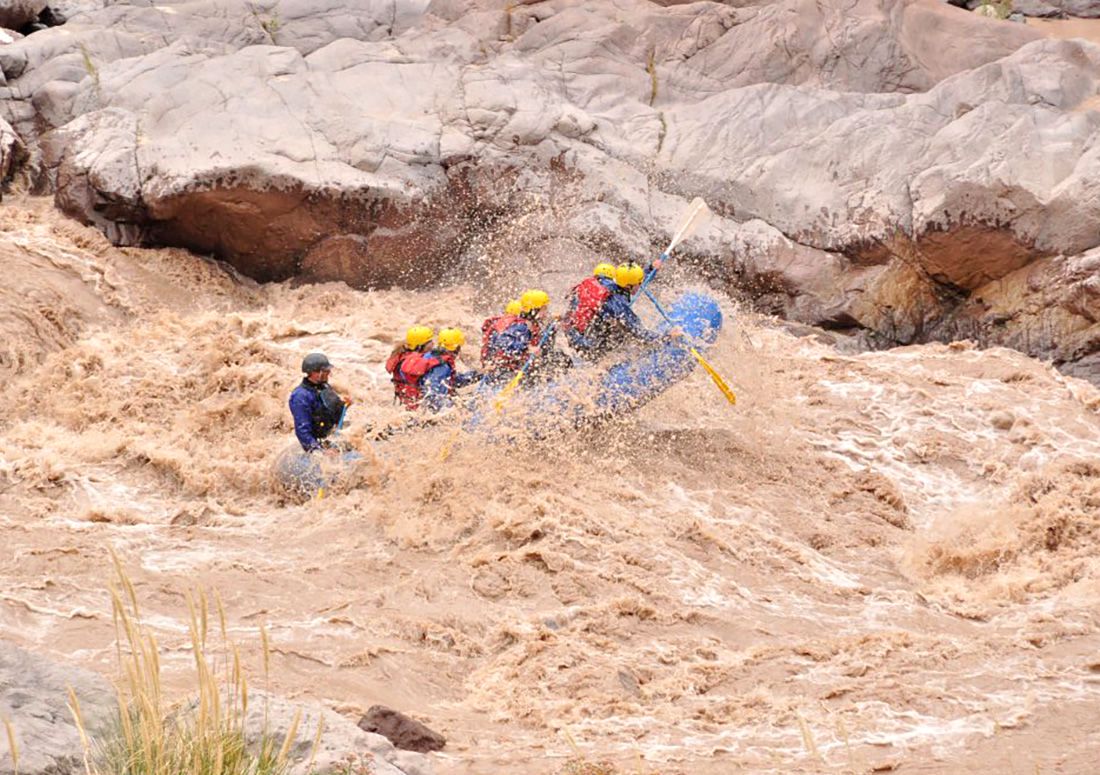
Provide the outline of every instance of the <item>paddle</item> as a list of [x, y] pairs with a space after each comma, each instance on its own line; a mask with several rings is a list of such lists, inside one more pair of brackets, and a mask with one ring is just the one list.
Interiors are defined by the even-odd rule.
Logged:
[[[687, 215], [665, 250], [658, 257], [662, 263], [671, 258], [672, 251], [703, 222], [710, 211], [704, 200], [698, 196], [690, 203]], [[736, 396], [725, 381], [712, 366], [704, 359], [695, 347], [689, 347], [691, 353], [708, 374], [730, 404], [736, 404]], [[652, 294], [647, 287], [656, 275], [658, 267], [653, 267], [648, 271], [631, 303], [632, 304], [644, 294], [651, 301], [658, 312], [670, 325], [675, 326], [674, 322]]]
[[523, 377], [534, 361], [538, 353], [552, 335], [556, 326], [556, 322], [551, 322], [546, 327], [538, 342], [536, 351], [531, 353], [516, 374], [502, 390], [495, 399], [493, 404], [496, 411], [501, 411], [516, 389]]
[[[690, 202], [688, 213], [680, 227], [675, 233], [667, 248], [659, 256], [659, 261], [663, 262], [671, 257], [672, 252], [680, 242], [692, 233], [710, 213], [709, 208], [701, 197], [697, 197]], [[656, 275], [658, 267], [653, 267], [646, 274], [639, 288], [639, 292], [632, 301], [636, 300]]]

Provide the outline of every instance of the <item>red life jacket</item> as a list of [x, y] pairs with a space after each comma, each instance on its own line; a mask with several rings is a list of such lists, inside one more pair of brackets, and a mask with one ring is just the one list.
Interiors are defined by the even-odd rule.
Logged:
[[536, 346], [541, 335], [541, 327], [537, 321], [514, 315], [504, 314], [486, 319], [482, 325], [483, 339], [481, 351], [481, 359], [483, 367], [493, 370], [508, 370], [513, 371], [519, 369], [527, 359], [527, 353], [512, 353], [503, 351], [493, 346], [492, 340], [494, 335], [501, 334], [513, 325], [520, 324], [526, 325], [530, 332], [529, 347]]
[[408, 410], [415, 410], [419, 407], [422, 391], [421, 381], [428, 371], [442, 363], [447, 363], [452, 369], [451, 386], [453, 390], [455, 377], [455, 358], [454, 353], [428, 354], [414, 350], [405, 350], [392, 354], [386, 363], [386, 368], [391, 374], [396, 399], [402, 403]]
[[593, 276], [587, 278], [572, 289], [569, 299], [569, 310], [562, 324], [567, 328], [571, 328], [582, 335], [601, 310], [610, 297], [612, 292], [600, 282], [598, 277]]

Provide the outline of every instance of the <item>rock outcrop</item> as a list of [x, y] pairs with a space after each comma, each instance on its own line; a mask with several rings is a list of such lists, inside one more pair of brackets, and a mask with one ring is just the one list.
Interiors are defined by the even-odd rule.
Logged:
[[[1100, 17], [1100, 5], [1093, 0], [1012, 0], [1011, 7], [1013, 12], [1032, 17], [1061, 18], [1067, 17], [1096, 18]], [[973, 9], [982, 5], [983, 0], [960, 0], [951, 4]]]
[[0, 716], [10, 721], [19, 752], [18, 769], [14, 768], [7, 733], [0, 733], [0, 775], [12, 775], [17, 771], [25, 775], [73, 775], [84, 772], [84, 751], [80, 735], [69, 707], [69, 688], [77, 695], [84, 722], [90, 733], [105, 728], [116, 718], [115, 692], [107, 682], [97, 675], [82, 669], [59, 664], [0, 640]]
[[258, 747], [266, 740], [280, 750], [296, 718], [298, 722], [294, 739], [287, 750], [291, 765], [289, 775], [326, 775], [345, 772], [369, 772], [378, 775], [433, 775], [430, 758], [414, 752], [397, 750], [391, 742], [381, 735], [362, 730], [352, 721], [318, 704], [293, 701], [263, 693], [251, 695], [245, 725], [248, 744]]
[[33, 22], [47, 6], [47, 0], [0, 0], [0, 28], [17, 30]]
[[4, 120], [0, 118], [0, 190], [11, 178], [17, 165], [24, 154], [24, 148], [20, 139], [11, 126]]
[[[1089, 357], [1094, 299], [1062, 321], [1076, 333], [1072, 349], [1030, 331], [1039, 319], [1022, 312], [986, 326], [972, 299], [994, 297], [986, 288], [1032, 266], [1078, 266], [1077, 257], [1099, 245], [1100, 47], [1085, 42], [1044, 40], [1033, 28], [979, 17], [933, 0], [783, 0], [740, 7], [712, 2], [660, 5], [643, 0], [552, 0], [515, 4], [486, 0], [379, 0], [352, 11], [331, 0], [255, 4], [233, 0], [193, 0], [153, 6], [124, 2], [79, 14], [62, 29], [44, 30], [0, 49], [5, 114], [28, 147], [28, 174], [67, 211], [121, 243], [173, 244], [217, 255], [257, 279], [342, 279], [358, 287], [416, 282], [425, 274], [487, 273], [487, 268], [529, 254], [560, 256], [548, 268], [574, 272], [585, 251], [642, 254], [667, 237], [688, 197], [702, 195], [722, 217], [688, 246], [716, 278], [748, 294], [763, 308], [801, 322], [846, 330], [875, 345], [921, 342], [967, 330], [987, 343], [1026, 342], [1030, 353], [1068, 363]], [[1072, 285], [1075, 270], [1050, 275]], [[1056, 298], [1079, 297], [1067, 285]]]
[[443, 749], [446, 744], [445, 738], [422, 723], [400, 712], [381, 705], [371, 706], [358, 723], [360, 729], [383, 736], [400, 749], [424, 753]]

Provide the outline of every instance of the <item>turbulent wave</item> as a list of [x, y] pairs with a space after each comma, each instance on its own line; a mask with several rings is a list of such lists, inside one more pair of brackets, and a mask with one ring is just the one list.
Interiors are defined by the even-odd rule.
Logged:
[[[113, 656], [106, 555], [112, 545], [128, 563], [179, 690], [186, 684], [182, 593], [198, 583], [219, 589], [240, 641], [266, 621], [274, 646], [274, 691], [315, 696], [350, 714], [378, 702], [412, 711], [448, 735], [439, 772], [554, 772], [573, 747], [664, 772], [725, 773], [736, 770], [922, 767], [921, 771], [997, 770], [1010, 762], [994, 741], [1010, 738], [1044, 770], [1059, 755], [1065, 772], [1088, 772], [1088, 748], [1051, 751], [1041, 719], [1070, 710], [1095, 719], [1100, 697], [1095, 679], [1100, 402], [1098, 390], [1017, 353], [956, 343], [852, 355], [724, 303], [729, 324], [708, 357], [732, 381], [740, 402], [731, 410], [700, 372], [641, 410], [602, 427], [504, 446], [462, 435], [445, 461], [439, 453], [453, 433], [448, 423], [378, 441], [377, 429], [403, 421], [380, 364], [408, 323], [459, 324], [473, 333], [488, 310], [471, 287], [357, 293], [342, 285], [254, 285], [183, 251], [117, 249], [33, 199], [4, 204], [0, 250], [19, 286], [4, 286], [4, 415], [0, 429], [0, 630], [21, 643], [106, 670]], [[334, 383], [355, 400], [348, 437], [369, 454], [369, 475], [358, 486], [302, 505], [285, 499], [269, 485], [270, 464], [292, 437], [286, 402], [302, 353], [322, 349], [335, 362]]]

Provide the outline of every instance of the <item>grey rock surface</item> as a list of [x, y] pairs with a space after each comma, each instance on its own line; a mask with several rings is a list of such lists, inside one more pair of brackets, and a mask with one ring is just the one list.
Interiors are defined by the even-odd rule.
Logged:
[[[73, 775], [84, 772], [83, 749], [80, 736], [69, 708], [69, 688], [74, 691], [79, 701], [84, 722], [91, 734], [108, 726], [116, 716], [115, 691], [105, 680], [89, 671], [59, 663], [24, 650], [4, 641], [0, 641], [0, 716], [10, 720], [19, 750], [19, 773], [26, 775]], [[6, 733], [0, 733], [0, 775], [12, 775], [15, 771]]]
[[1013, 0], [1013, 10], [1026, 16], [1039, 17], [1065, 17], [1100, 18], [1100, 4], [1094, 0]]
[[[276, 750], [280, 749], [297, 716], [297, 730], [289, 751], [292, 775], [323, 775], [347, 771], [347, 764], [370, 766], [369, 772], [379, 775], [432, 775], [431, 760], [424, 755], [396, 749], [385, 737], [362, 730], [351, 720], [316, 703], [292, 700], [263, 693], [253, 693], [250, 697], [245, 727], [248, 744], [258, 747], [265, 738], [273, 742]], [[318, 739], [318, 727], [322, 730]]]
[[[173, 244], [220, 256], [256, 279], [344, 280], [356, 286], [421, 283], [424, 276], [475, 274], [545, 256], [546, 284], [560, 291], [592, 255], [643, 257], [668, 237], [689, 198], [702, 195], [720, 216], [710, 230], [684, 245], [718, 280], [749, 295], [761, 307], [799, 322], [859, 333], [871, 344], [911, 343], [946, 336], [971, 295], [1037, 262], [1080, 255], [1100, 244], [1099, 46], [1081, 41], [1048, 40], [1028, 26], [987, 19], [933, 0], [781, 0], [751, 4], [703, 2], [661, 5], [642, 0], [552, 0], [516, 4], [487, 0], [377, 0], [349, 8], [332, 0], [250, 3], [239, 0], [192, 0], [148, 6], [135, 0], [81, 13], [65, 24], [0, 48], [3, 113], [28, 147], [27, 174], [67, 211], [121, 243]], [[1067, 352], [1025, 332], [1034, 319], [1021, 314], [1000, 327], [979, 327], [986, 340], [1031, 342], [1026, 351], [1061, 361]]]

